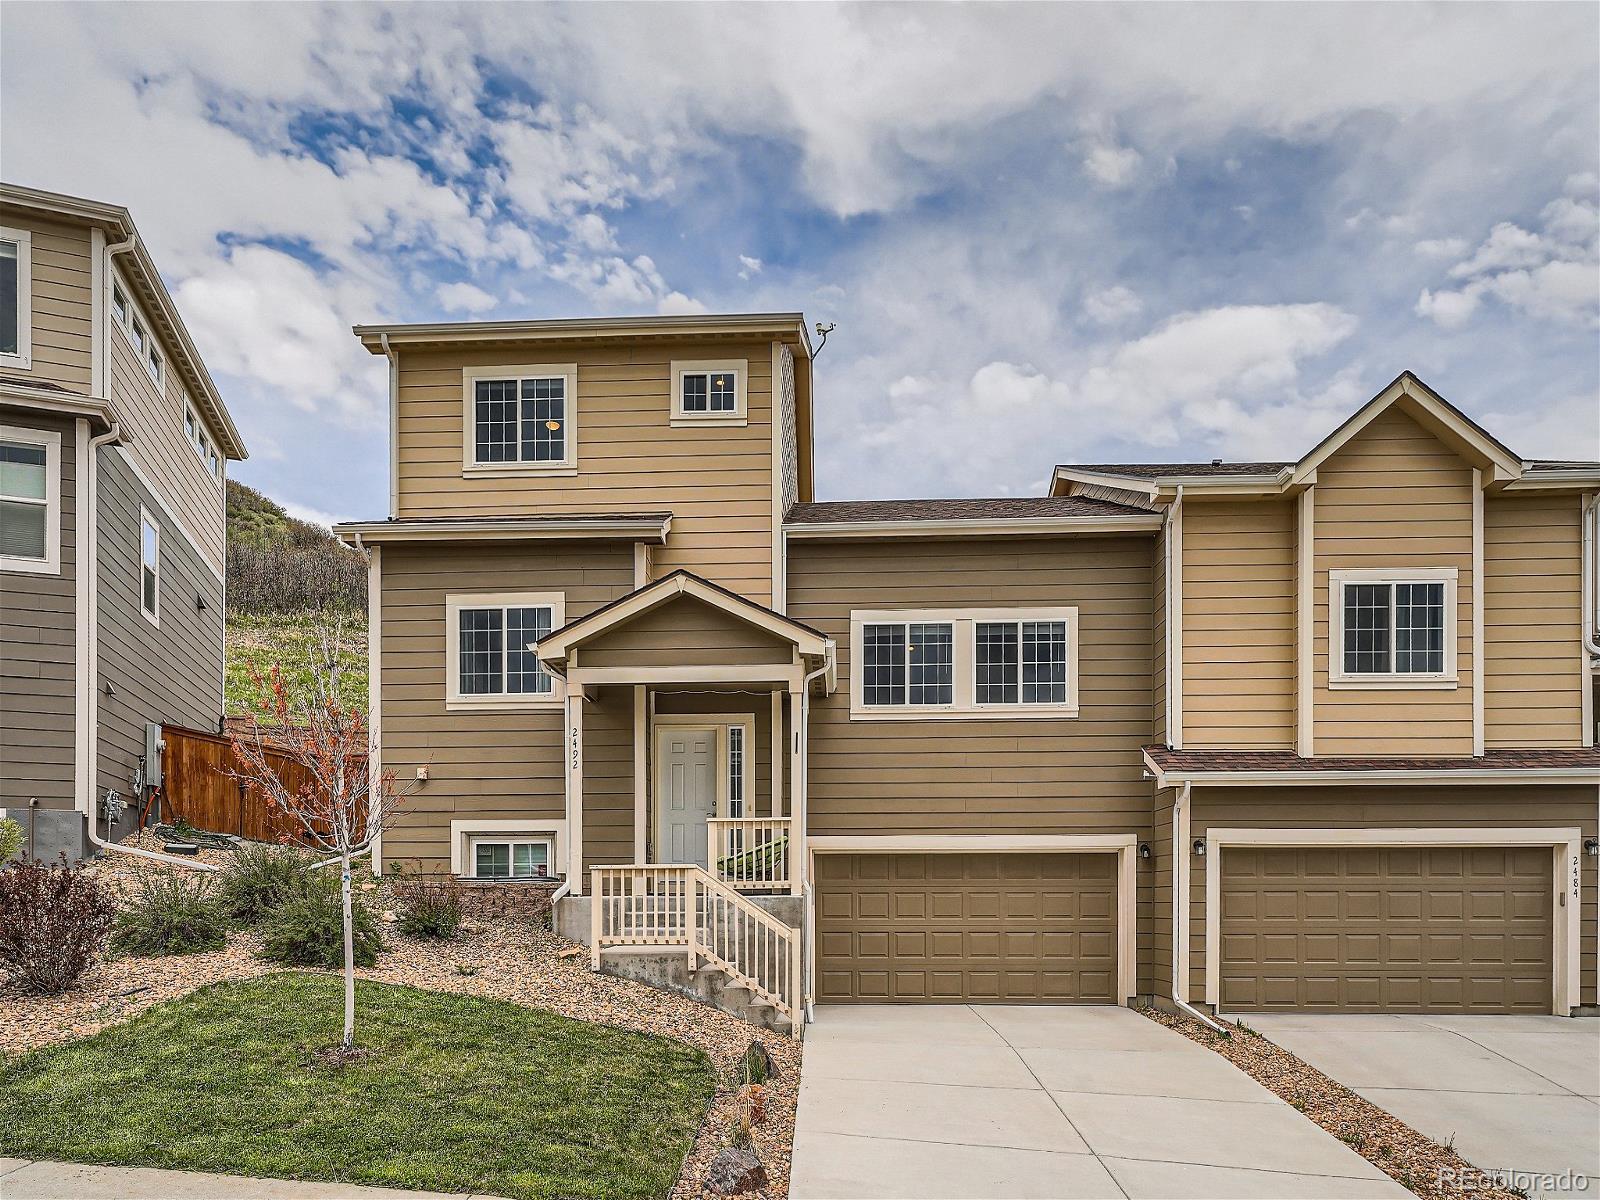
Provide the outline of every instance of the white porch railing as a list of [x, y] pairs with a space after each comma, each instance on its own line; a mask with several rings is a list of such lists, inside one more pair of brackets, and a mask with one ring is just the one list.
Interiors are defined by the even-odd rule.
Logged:
[[684, 947], [691, 973], [707, 960], [720, 967], [730, 978], [790, 1020], [794, 1037], [801, 1032], [801, 934], [694, 865], [599, 866], [591, 869], [591, 965], [598, 969], [603, 948], [618, 946]]
[[711, 818], [707, 820], [708, 860], [711, 874], [738, 891], [787, 890], [790, 885], [790, 817], [741, 817], [737, 818]]

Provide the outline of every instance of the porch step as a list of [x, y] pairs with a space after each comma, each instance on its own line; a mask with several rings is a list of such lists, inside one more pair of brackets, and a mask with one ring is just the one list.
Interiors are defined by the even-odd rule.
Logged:
[[680, 951], [658, 951], [641, 948], [611, 948], [602, 952], [600, 966], [602, 972], [684, 995], [759, 1027], [788, 1035], [792, 1024], [770, 1004], [753, 995], [748, 988], [734, 983], [720, 967], [706, 963], [689, 976], [685, 955]]

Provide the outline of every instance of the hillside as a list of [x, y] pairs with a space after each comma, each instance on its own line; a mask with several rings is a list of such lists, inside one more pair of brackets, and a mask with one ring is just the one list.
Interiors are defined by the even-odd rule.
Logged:
[[290, 517], [280, 505], [248, 486], [229, 479], [227, 486], [228, 572], [227, 653], [225, 697], [228, 712], [235, 715], [259, 704], [263, 693], [252, 672], [265, 677], [275, 662], [292, 690], [305, 689], [325, 633], [335, 633], [344, 702], [366, 707], [367, 645], [366, 612], [366, 563], [363, 555], [337, 541], [327, 529]]

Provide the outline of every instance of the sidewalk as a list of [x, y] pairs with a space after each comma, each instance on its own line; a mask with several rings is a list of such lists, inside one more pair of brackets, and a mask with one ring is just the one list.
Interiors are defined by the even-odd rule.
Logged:
[[273, 1180], [240, 1176], [127, 1167], [99, 1166], [0, 1158], [0, 1196], [7, 1200], [495, 1200], [485, 1195], [466, 1199], [460, 1194], [446, 1194], [323, 1182]]

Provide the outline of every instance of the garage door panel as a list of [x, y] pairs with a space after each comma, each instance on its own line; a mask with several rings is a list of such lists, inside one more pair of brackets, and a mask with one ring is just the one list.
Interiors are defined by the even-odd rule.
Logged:
[[[1548, 1012], [1551, 994], [1553, 901], [1549, 853], [1539, 848], [1226, 849], [1222, 856], [1220, 1003], [1237, 1011], [1284, 1009], [1421, 1012]], [[1300, 863], [1300, 885], [1287, 883], [1281, 871], [1290, 858]]]
[[1116, 856], [1109, 854], [920, 855], [820, 856], [818, 908], [818, 999], [822, 1002], [939, 1002], [1002, 1001], [1012, 1003], [1114, 1002], [1116, 971]]

